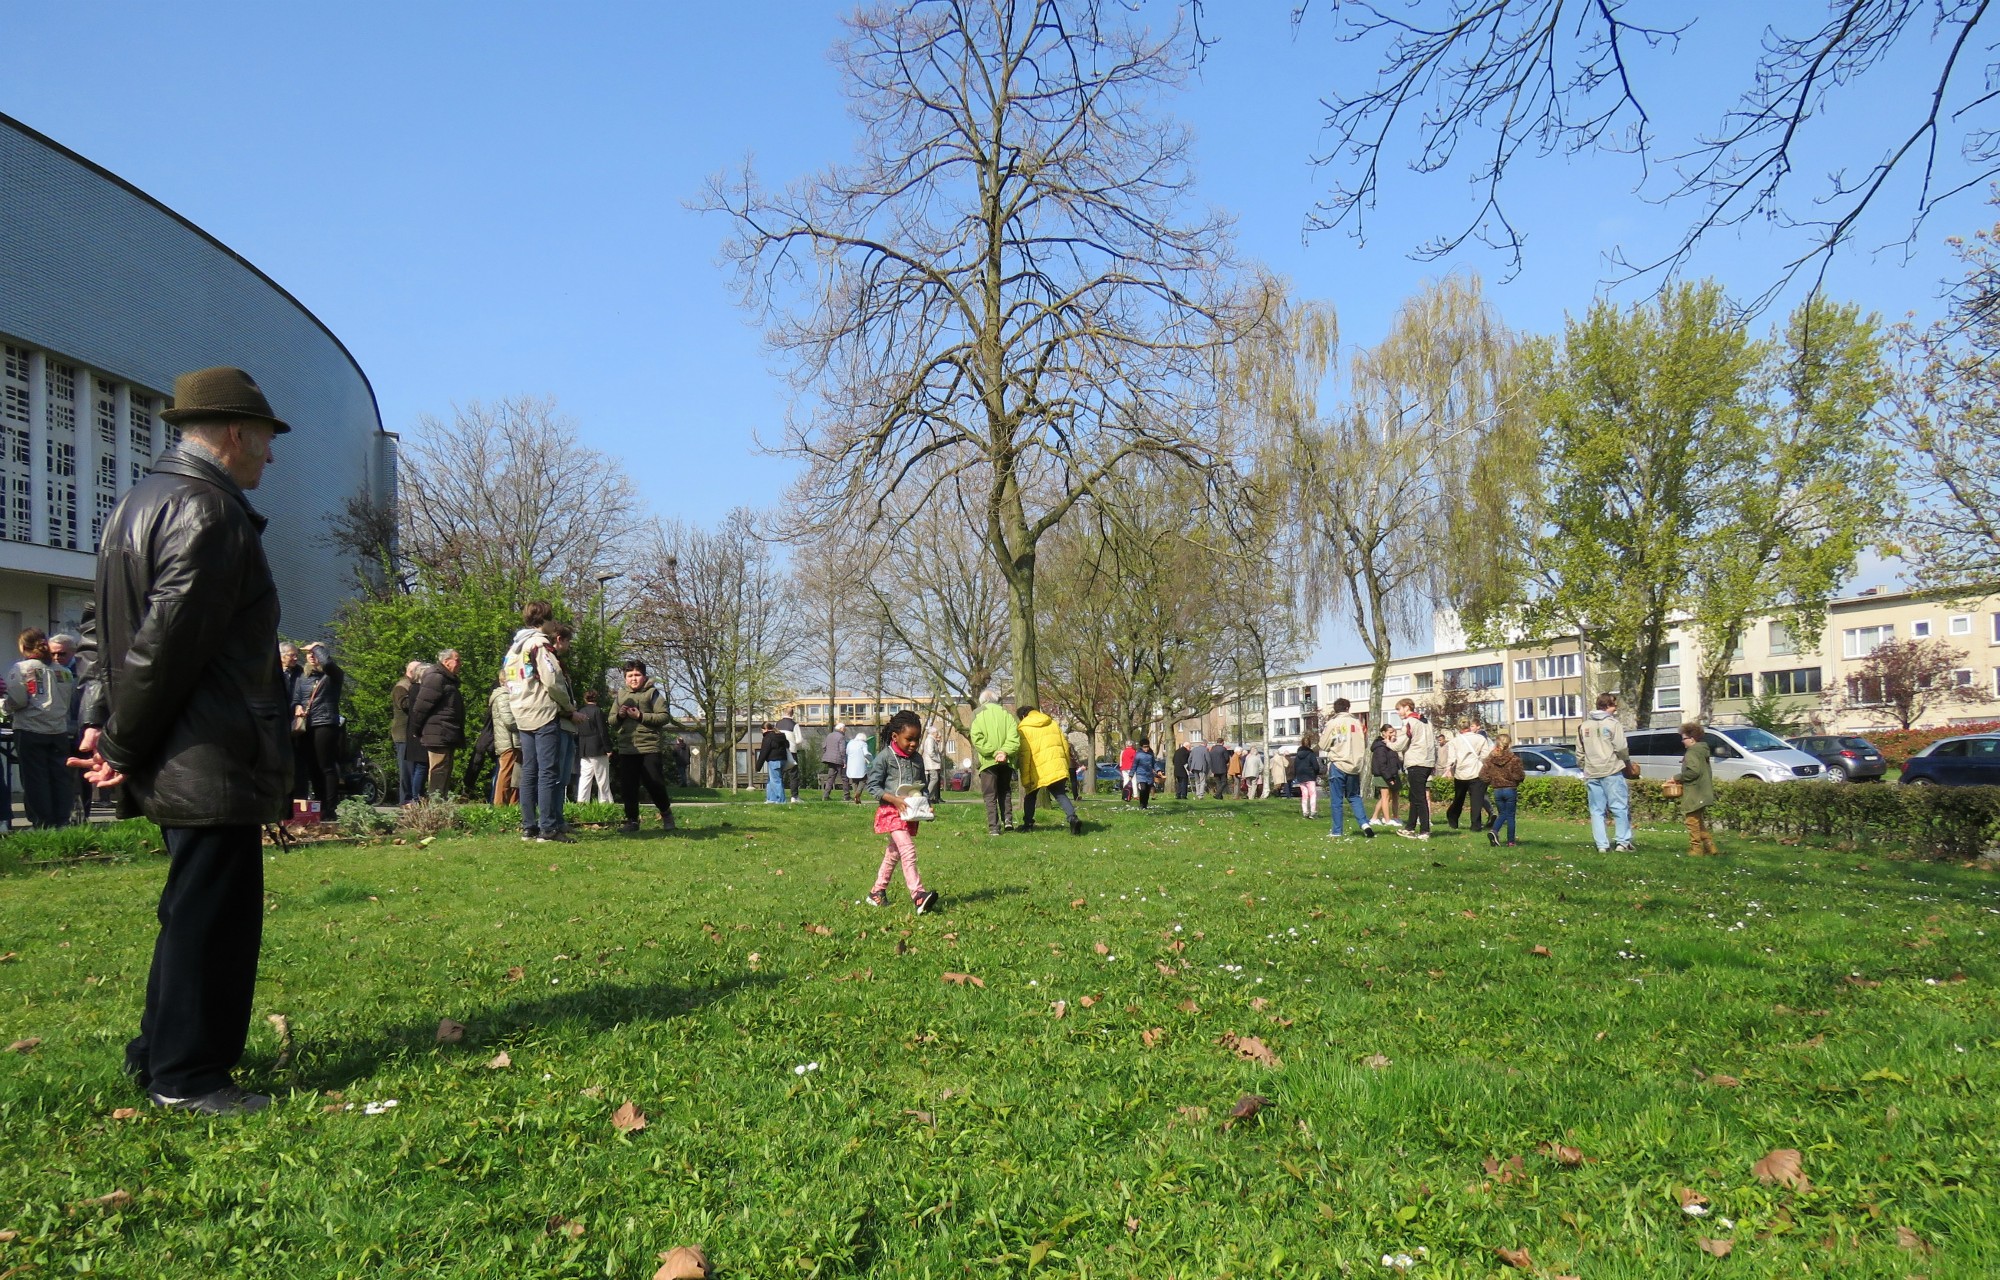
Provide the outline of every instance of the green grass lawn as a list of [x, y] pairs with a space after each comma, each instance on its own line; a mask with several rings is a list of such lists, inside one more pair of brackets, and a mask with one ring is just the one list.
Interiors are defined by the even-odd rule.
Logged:
[[[1081, 839], [1055, 829], [988, 839], [976, 809], [953, 804], [920, 838], [924, 874], [946, 897], [941, 916], [861, 905], [881, 850], [863, 810], [840, 805], [684, 808], [678, 836], [586, 834], [574, 848], [448, 836], [427, 847], [318, 845], [269, 858], [265, 955], [244, 1082], [281, 1095], [265, 1115], [219, 1122], [148, 1109], [118, 1070], [142, 998], [160, 859], [0, 878], [0, 1041], [39, 1037], [39, 1047], [0, 1057], [0, 1275], [650, 1277], [662, 1249], [700, 1242], [721, 1276], [1390, 1276], [1383, 1255], [1410, 1254], [1414, 1276], [1991, 1276], [2000, 1273], [1994, 939], [2000, 935], [2000, 889], [1993, 872], [1728, 840], [1728, 859], [1686, 860], [1679, 828], [1641, 832], [1639, 855], [1598, 855], [1580, 825], [1530, 820], [1514, 851], [1469, 836], [1331, 841], [1286, 803], [1162, 805], [1148, 815], [1100, 800]], [[1809, 1188], [1759, 1182], [1752, 1165], [1783, 1148], [1798, 1150]], [[1226, 1123], [1243, 1094], [1269, 1099], [1256, 1115]], [[648, 1123], [626, 1134], [612, 1118], [629, 1101]], [[1500, 1248], [1527, 1250], [1530, 1273], [1509, 1269]], [[444, 1018], [465, 1024], [462, 1043], [439, 1043]], [[270, 1014], [290, 1021], [284, 1058]], [[1733, 1242], [1719, 1261], [1698, 1240]]]

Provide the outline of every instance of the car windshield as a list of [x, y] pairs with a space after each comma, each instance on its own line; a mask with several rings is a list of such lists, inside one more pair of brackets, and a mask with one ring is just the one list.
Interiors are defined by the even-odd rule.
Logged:
[[1726, 737], [1746, 750], [1759, 751], [1784, 750], [1790, 749], [1783, 740], [1762, 729], [1754, 727], [1734, 727], [1719, 731]]
[[1874, 750], [1873, 745], [1864, 738], [1854, 737], [1843, 737], [1838, 740], [1842, 748], [1857, 750]]
[[1557, 748], [1540, 747], [1533, 749], [1539, 754], [1549, 759], [1559, 766], [1565, 768], [1580, 768], [1578, 759], [1574, 752], [1566, 748]]

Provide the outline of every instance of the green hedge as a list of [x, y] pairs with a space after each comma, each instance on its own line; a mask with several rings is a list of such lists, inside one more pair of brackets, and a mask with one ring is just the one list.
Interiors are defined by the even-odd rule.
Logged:
[[[1820, 838], [1860, 845], [1885, 845], [1940, 859], [1963, 860], [2000, 848], [2000, 787], [1953, 787], [1735, 781], [1717, 784], [1717, 802], [1707, 810], [1711, 825], [1719, 830], [1781, 840]], [[1589, 817], [1585, 784], [1576, 778], [1530, 778], [1518, 790], [1521, 811], [1575, 820]], [[1643, 779], [1630, 785], [1633, 818], [1638, 821], [1679, 822], [1679, 800], [1665, 796], [1660, 782]], [[1434, 802], [1449, 802], [1451, 784], [1432, 780]]]

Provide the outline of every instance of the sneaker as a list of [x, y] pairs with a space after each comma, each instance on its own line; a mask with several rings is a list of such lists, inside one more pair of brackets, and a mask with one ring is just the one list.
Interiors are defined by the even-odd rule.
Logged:
[[871, 890], [867, 896], [867, 903], [873, 907], [886, 907], [888, 903], [888, 896], [885, 890]]
[[250, 1093], [232, 1083], [207, 1094], [190, 1097], [173, 1097], [155, 1092], [149, 1092], [150, 1101], [157, 1107], [213, 1116], [224, 1116], [255, 1113], [268, 1107], [272, 1100], [268, 1095]]
[[1081, 836], [1083, 833], [1083, 825], [1080, 819], [1071, 819], [1068, 825], [1071, 836]]
[[538, 838], [536, 833], [525, 832], [520, 835], [521, 841], [525, 843], [533, 842]]
[[1625, 853], [1632, 853], [1636, 852], [1636, 846], [1632, 841], [1619, 842], [1613, 846], [1613, 851]]
[[1415, 834], [1413, 838], [1423, 841], [1428, 841], [1431, 837], [1430, 831], [1423, 831]]
[[1493, 832], [1489, 831], [1486, 833], [1490, 846], [1498, 847], [1500, 842], [1497, 839], [1496, 835]]
[[1404, 838], [1409, 838], [1413, 839], [1418, 838], [1418, 834], [1405, 828], [1399, 828], [1395, 831], [1397, 835]]
[[927, 914], [938, 909], [941, 901], [938, 893], [934, 890], [928, 890], [912, 899], [917, 914]]
[[1509, 839], [1511, 840], [1504, 842], [1505, 847], [1513, 848], [1518, 846], [1518, 841]]
[[640, 830], [640, 824], [636, 820], [625, 822], [621, 824], [620, 829], [621, 833], [628, 834], [637, 834]]
[[563, 831], [558, 831], [553, 833], [543, 835], [537, 838], [537, 843], [548, 843], [571, 844], [577, 843], [576, 839]]
[[672, 832], [677, 829], [675, 820], [671, 811], [660, 813], [661, 826], [664, 831]]
[[1375, 838], [1376, 834], [1372, 826], [1363, 826], [1361, 829], [1361, 835], [1365, 838], [1371, 839]]

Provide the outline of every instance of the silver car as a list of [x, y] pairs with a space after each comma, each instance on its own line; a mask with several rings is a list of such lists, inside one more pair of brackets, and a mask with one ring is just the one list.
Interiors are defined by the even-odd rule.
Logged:
[[1570, 747], [1551, 745], [1514, 747], [1514, 753], [1521, 759], [1525, 775], [1531, 777], [1569, 777], [1581, 779], [1585, 776], [1575, 752]]
[[[1827, 781], [1825, 766], [1817, 759], [1796, 749], [1769, 732], [1750, 725], [1708, 729], [1703, 738], [1709, 747], [1713, 774], [1717, 781], [1744, 780], [1766, 782]], [[1631, 759], [1640, 765], [1642, 778], [1667, 779], [1680, 771], [1684, 746], [1678, 729], [1664, 730], [1636, 730], [1628, 732], [1628, 747]]]

